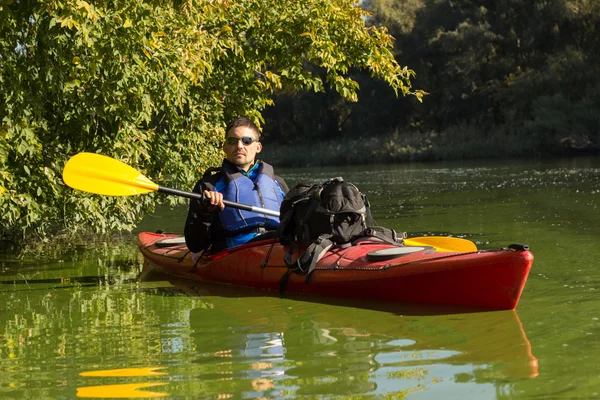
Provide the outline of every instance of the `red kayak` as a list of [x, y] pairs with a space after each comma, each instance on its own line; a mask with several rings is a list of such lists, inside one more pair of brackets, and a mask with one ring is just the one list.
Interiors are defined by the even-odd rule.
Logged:
[[465, 253], [449, 252], [438, 252], [433, 247], [394, 246], [371, 239], [362, 240], [348, 248], [337, 248], [326, 253], [309, 276], [290, 273], [286, 280], [282, 279], [288, 270], [283, 261], [283, 257], [287, 249], [274, 240], [257, 241], [199, 258], [188, 250], [182, 237], [178, 235], [143, 232], [138, 235], [139, 246], [145, 260], [146, 266], [158, 271], [183, 278], [242, 287], [251, 287], [293, 294], [331, 296], [353, 298], [376, 299], [402, 303], [425, 303], [468, 306], [495, 309], [514, 309], [518, 303], [533, 261], [533, 254], [524, 246], [511, 246], [507, 249], [479, 251]]

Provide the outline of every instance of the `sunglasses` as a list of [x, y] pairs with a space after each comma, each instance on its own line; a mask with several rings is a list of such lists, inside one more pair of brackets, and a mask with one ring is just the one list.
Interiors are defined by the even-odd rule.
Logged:
[[230, 145], [237, 145], [240, 140], [241, 140], [244, 145], [247, 146], [253, 143], [259, 141], [251, 137], [245, 136], [240, 138], [236, 137], [227, 137], [226, 139], [226, 143]]

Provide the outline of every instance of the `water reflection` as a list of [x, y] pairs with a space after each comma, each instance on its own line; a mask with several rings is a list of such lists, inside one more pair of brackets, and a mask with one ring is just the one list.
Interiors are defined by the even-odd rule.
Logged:
[[[0, 389], [0, 398], [75, 398], [77, 389], [125, 385], [138, 392], [168, 393], [171, 398], [275, 398], [304, 396], [314, 398], [468, 398], [472, 399], [559, 398], [595, 398], [600, 392], [600, 383], [594, 376], [600, 351], [600, 317], [597, 304], [600, 285], [598, 242], [600, 235], [600, 158], [561, 161], [444, 163], [294, 170], [283, 176], [290, 185], [304, 180], [321, 181], [337, 175], [355, 183], [369, 195], [375, 215], [380, 224], [413, 234], [451, 234], [473, 240], [482, 248], [498, 248], [517, 241], [530, 244], [536, 259], [517, 312], [480, 312], [476, 310], [397, 308], [361, 302], [315, 302], [298, 298], [281, 299], [234, 289], [221, 291], [209, 286], [176, 286], [168, 282], [137, 282], [139, 256], [133, 237], [124, 239], [122, 245], [84, 243], [75, 251], [46, 247], [47, 254], [27, 254], [21, 258], [0, 254]], [[162, 209], [160, 215], [149, 217], [139, 229], [181, 231], [188, 208]], [[163, 376], [82, 376], [81, 372], [162, 366]]]
[[125, 384], [105, 385], [85, 387], [77, 388], [76, 396], [80, 398], [111, 398], [115, 399], [136, 398], [159, 398], [169, 396], [169, 393], [148, 391], [142, 389], [151, 387], [167, 385], [167, 383], [138, 383], [134, 384]]
[[78, 375], [88, 377], [135, 377], [158, 376], [163, 376], [168, 374], [162, 371], [166, 368], [162, 367], [142, 367], [140, 368], [127, 368], [107, 370], [97, 370], [82, 372]]
[[[538, 364], [515, 311], [455, 313], [447, 308], [435, 309], [420, 306], [387, 308], [381, 303], [382, 310], [376, 310], [375, 303], [367, 303], [365, 308], [326, 304], [267, 297], [262, 292], [170, 280], [170, 290], [201, 297], [214, 306], [203, 309], [191, 310], [189, 317], [191, 336], [196, 352], [194, 363], [198, 365], [196, 376], [203, 381], [203, 394], [228, 397], [240, 392], [243, 397], [279, 398], [285, 396], [385, 395], [398, 397], [414, 392], [443, 393], [450, 384], [474, 385], [494, 399], [498, 393], [511, 393], [511, 381], [537, 377]], [[235, 307], [218, 307], [224, 298], [239, 298]]]
[[[145, 383], [136, 383], [114, 384], [81, 387], [77, 388], [76, 396], [82, 398], [156, 398], [169, 396], [169, 393], [150, 391], [141, 389], [160, 386], [168, 385], [164, 382], [147, 382]], [[164, 367], [144, 367], [142, 368], [128, 368], [108, 370], [98, 370], [82, 372], [78, 375], [85, 377], [144, 377], [163, 376], [168, 374], [162, 371]]]

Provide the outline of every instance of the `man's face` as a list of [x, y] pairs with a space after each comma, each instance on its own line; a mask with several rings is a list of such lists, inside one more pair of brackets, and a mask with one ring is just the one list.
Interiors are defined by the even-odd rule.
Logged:
[[[240, 168], [246, 171], [254, 164], [256, 155], [258, 153], [262, 150], [262, 146], [258, 139], [256, 132], [247, 127], [237, 127], [229, 131], [226, 136], [226, 140], [223, 146], [223, 149], [226, 155], [226, 159]], [[246, 146], [241, 140], [237, 140], [235, 144], [229, 144], [227, 138], [231, 137], [240, 138], [246, 137], [250, 137], [255, 140]]]

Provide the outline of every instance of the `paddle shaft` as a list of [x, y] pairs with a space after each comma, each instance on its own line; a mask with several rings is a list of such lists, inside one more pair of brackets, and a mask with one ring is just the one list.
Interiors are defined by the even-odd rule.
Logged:
[[[475, 244], [464, 239], [453, 238], [449, 237], [424, 237], [420, 238], [403, 239], [403, 243], [408, 246], [430, 246], [434, 247], [440, 251], [453, 251], [470, 252], [477, 251]], [[223, 205], [243, 210], [279, 217], [280, 213], [276, 211], [225, 200], [223, 200]], [[168, 187], [158, 186], [157, 191], [162, 193], [175, 195], [192, 199], [205, 200], [203, 194], [194, 193]]]
[[[277, 211], [267, 209], [253, 206], [230, 201], [226, 200], [223, 200], [223, 204], [226, 206], [243, 210], [248, 211], [259, 213], [272, 216], [279, 217], [280, 213]], [[192, 199], [197, 199], [202, 201], [206, 199], [203, 194], [194, 193], [168, 187], [158, 186], [158, 191], [164, 193], [171, 194]]]
[[[63, 171], [63, 181], [72, 188], [96, 194], [114, 196], [128, 196], [142, 194], [156, 191], [202, 201], [206, 200], [204, 195], [160, 186], [150, 180], [135, 169], [120, 161], [100, 154], [83, 152], [74, 156], [67, 162]], [[435, 247], [437, 251], [454, 252], [476, 252], [477, 248], [474, 243], [464, 239], [445, 237], [425, 237], [421, 238], [404, 239], [404, 244], [411, 246]], [[225, 200], [223, 202], [226, 206], [243, 210], [278, 217], [280, 212]]]

